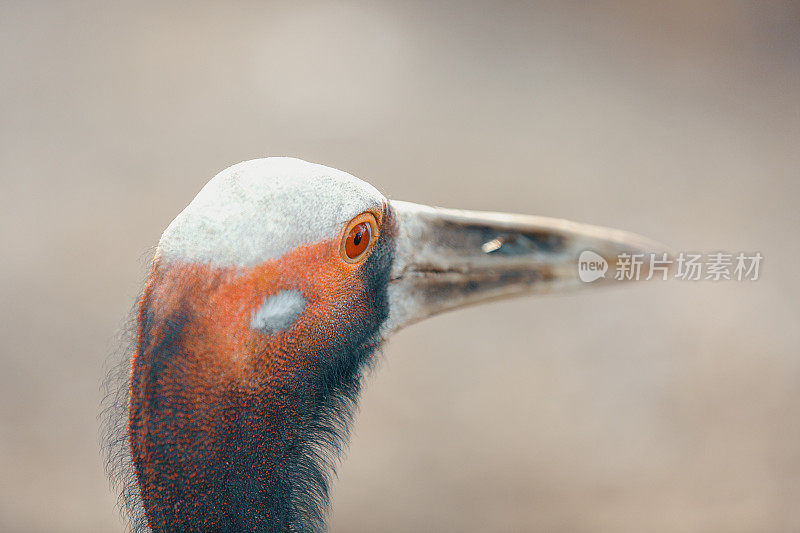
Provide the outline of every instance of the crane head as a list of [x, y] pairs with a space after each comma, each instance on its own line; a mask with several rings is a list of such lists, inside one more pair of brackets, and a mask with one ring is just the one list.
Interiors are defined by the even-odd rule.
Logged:
[[388, 200], [372, 186], [344, 172], [291, 158], [269, 158], [238, 163], [215, 176], [163, 232], [139, 306], [137, 339], [129, 380], [127, 436], [141, 508], [152, 531], [311, 531], [322, 527], [331, 466], [347, 437], [347, 427], [365, 369], [379, 344], [396, 330], [442, 311], [499, 298], [609, 283], [609, 279], [586, 285], [578, 279], [577, 258], [588, 249], [613, 265], [619, 253], [651, 251], [656, 246], [633, 234], [541, 217], [450, 210]]

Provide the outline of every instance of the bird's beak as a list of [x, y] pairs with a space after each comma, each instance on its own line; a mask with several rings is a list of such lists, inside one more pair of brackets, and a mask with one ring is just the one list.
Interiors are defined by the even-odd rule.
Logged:
[[[396, 244], [389, 291], [390, 313], [385, 327], [390, 332], [448, 310], [496, 299], [612, 284], [631, 279], [644, 280], [650, 278], [651, 254], [661, 257], [666, 247], [632, 233], [544, 217], [436, 208], [402, 201], [391, 201], [396, 223]], [[618, 263], [638, 264], [638, 272], [631, 268], [618, 277]]]

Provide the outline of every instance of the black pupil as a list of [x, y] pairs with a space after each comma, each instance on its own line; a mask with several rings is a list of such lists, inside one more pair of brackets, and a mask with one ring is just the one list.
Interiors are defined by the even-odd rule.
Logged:
[[354, 235], [354, 239], [353, 241], [356, 246], [360, 244], [364, 232], [363, 229], [359, 231]]

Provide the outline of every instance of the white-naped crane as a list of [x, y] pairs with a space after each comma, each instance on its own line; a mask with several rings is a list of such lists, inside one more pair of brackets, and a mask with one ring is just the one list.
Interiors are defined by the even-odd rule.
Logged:
[[330, 472], [347, 438], [347, 429], [366, 368], [383, 341], [400, 328], [446, 310], [499, 298], [607, 284], [613, 276], [584, 284], [578, 277], [578, 256], [587, 249], [613, 267], [619, 254], [656, 251], [656, 245], [629, 233], [549, 218], [445, 209], [386, 199], [372, 186], [344, 172], [292, 158], [264, 158], [236, 164], [211, 179], [162, 234], [137, 310], [134, 347], [120, 388], [122, 423], [111, 424], [107, 435], [111, 475], [121, 486], [133, 530], [168, 532], [292, 532], [324, 530]]

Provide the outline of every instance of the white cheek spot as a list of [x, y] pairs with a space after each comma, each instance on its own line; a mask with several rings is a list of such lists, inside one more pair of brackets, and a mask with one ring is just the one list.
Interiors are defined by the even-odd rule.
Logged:
[[253, 329], [269, 334], [273, 334], [288, 329], [294, 323], [296, 319], [303, 311], [306, 305], [306, 300], [299, 291], [293, 290], [285, 290], [273, 295], [267, 297], [257, 311], [254, 313], [250, 324]]

